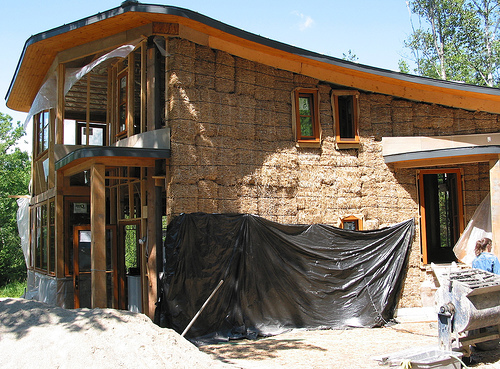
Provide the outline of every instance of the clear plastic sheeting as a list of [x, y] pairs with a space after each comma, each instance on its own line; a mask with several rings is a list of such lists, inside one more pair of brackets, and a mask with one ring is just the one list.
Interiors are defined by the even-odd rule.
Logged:
[[29, 266], [30, 254], [29, 233], [30, 229], [29, 216], [29, 209], [30, 197], [23, 197], [18, 199], [17, 200], [18, 207], [17, 214], [17, 223], [18, 231], [21, 241], [21, 246], [25, 260], [26, 265]]
[[455, 255], [459, 261], [467, 265], [471, 266], [476, 254], [474, 253], [476, 241], [484, 237], [492, 239], [491, 210], [490, 195], [488, 194], [478, 207], [472, 217], [463, 233], [453, 248]]
[[326, 225], [283, 225], [252, 215], [229, 215], [196, 213], [180, 215], [169, 224], [165, 244], [165, 262], [161, 285], [159, 324], [182, 332], [221, 280], [223, 284], [185, 335], [196, 340], [222, 339], [276, 335], [291, 328], [332, 328], [381, 326], [392, 319], [402, 284], [414, 231], [414, 219], [387, 228], [371, 231], [349, 231]]
[[[102, 56], [81, 68], [77, 68], [67, 69], [65, 74], [64, 95], [68, 93], [72, 86], [96, 67], [106, 61], [113, 58], [124, 58], [134, 50], [141, 40], [137, 40], [121, 46]], [[32, 104], [29, 112], [24, 124], [25, 129], [33, 116], [39, 112], [53, 108], [56, 106], [57, 98], [57, 76], [54, 72], [44, 83], [37, 94]]]
[[51, 305], [58, 306], [65, 308], [73, 308], [73, 283], [72, 278], [63, 278], [58, 279], [53, 276], [43, 274], [32, 270], [28, 270], [27, 277], [27, 288], [23, 297], [27, 299], [35, 300], [46, 303]]

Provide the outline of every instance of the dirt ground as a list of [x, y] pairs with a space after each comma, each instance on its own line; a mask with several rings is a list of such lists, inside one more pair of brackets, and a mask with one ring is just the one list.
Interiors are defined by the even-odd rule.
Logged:
[[[396, 324], [389, 327], [369, 329], [361, 328], [346, 330], [318, 330], [314, 331], [298, 330], [276, 336], [255, 341], [244, 340], [221, 344], [200, 347], [201, 351], [209, 353], [212, 357], [244, 369], [259, 368], [289, 368], [297, 369], [301, 368], [328, 369], [338, 368], [347, 369], [379, 368], [388, 367], [380, 365], [373, 357], [385, 355], [407, 349], [433, 346], [437, 344], [437, 322], [424, 322], [422, 323], [408, 323]], [[485, 352], [478, 352], [474, 351], [472, 357], [473, 363], [467, 366], [473, 368], [500, 368], [500, 350]]]
[[[357, 369], [382, 367], [372, 358], [410, 348], [417, 348], [437, 344], [437, 326], [435, 322], [396, 324], [388, 327], [372, 329], [361, 328], [345, 330], [318, 330], [314, 331], [296, 330], [276, 336], [252, 341], [242, 340], [197, 348], [174, 331], [157, 327], [144, 315], [130, 312], [107, 309], [81, 309], [67, 310], [34, 301], [19, 299], [0, 299], [0, 368], [7, 368], [123, 368], [170, 368], [174, 369], [217, 368], [268, 369], [279, 368], [295, 369], [304, 368], [330, 368]], [[500, 368], [500, 349], [487, 352], [474, 352], [472, 368]]]

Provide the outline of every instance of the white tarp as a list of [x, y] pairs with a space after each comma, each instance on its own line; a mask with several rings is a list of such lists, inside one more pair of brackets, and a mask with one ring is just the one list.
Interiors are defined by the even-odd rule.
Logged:
[[[141, 40], [137, 40], [126, 45], [121, 46], [102, 56], [81, 68], [75, 69], [67, 69], [65, 75], [64, 94], [66, 95], [73, 85], [77, 82], [93, 69], [102, 63], [109, 59], [118, 57], [120, 58], [124, 58], [134, 50]], [[27, 117], [24, 123], [25, 130], [29, 122], [34, 115], [42, 111], [47, 110], [56, 106], [57, 96], [57, 76], [55, 72], [53, 75], [48, 78], [39, 90], [33, 102]]]
[[492, 239], [491, 210], [490, 197], [489, 193], [476, 210], [472, 218], [461, 236], [454, 247], [453, 250], [457, 259], [467, 265], [471, 266], [475, 256], [474, 252], [476, 241], [484, 237]]

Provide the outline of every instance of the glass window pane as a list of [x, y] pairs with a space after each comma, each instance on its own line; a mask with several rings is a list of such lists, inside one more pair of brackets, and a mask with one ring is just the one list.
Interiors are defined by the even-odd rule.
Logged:
[[309, 137], [313, 136], [313, 127], [312, 118], [310, 117], [302, 117], [300, 118], [301, 136], [305, 137]]
[[341, 138], [355, 139], [354, 115], [354, 111], [353, 96], [338, 96], [339, 123], [339, 134]]
[[309, 97], [299, 97], [299, 110], [301, 117], [302, 115], [306, 115], [310, 116], [311, 114], [311, 98]]

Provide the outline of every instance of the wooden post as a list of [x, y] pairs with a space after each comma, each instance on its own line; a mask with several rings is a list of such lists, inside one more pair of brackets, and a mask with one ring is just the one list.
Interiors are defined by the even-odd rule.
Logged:
[[94, 164], [91, 168], [91, 261], [91, 308], [102, 308], [107, 307], [106, 276], [106, 242], [105, 231], [106, 219], [105, 212], [106, 208], [105, 203], [105, 166], [102, 164]]
[[64, 93], [65, 75], [65, 64], [59, 64], [57, 70], [57, 97], [56, 116], [55, 123], [56, 121], [55, 136], [55, 144], [64, 144], [64, 121], [65, 99]]
[[156, 245], [157, 234], [162, 231], [157, 229], [157, 225], [156, 218], [158, 215], [156, 211], [157, 210], [156, 203], [159, 199], [156, 199], [156, 193], [155, 182], [153, 177], [154, 173], [154, 168], [148, 168], [147, 189], [148, 216], [147, 231], [147, 237], [149, 256], [147, 264], [148, 282], [148, 311], [144, 311], [150, 318], [154, 318], [155, 305], [158, 296], [157, 271], [157, 243]]
[[491, 209], [492, 234], [493, 248], [493, 253], [500, 259], [500, 159], [490, 161], [490, 187]]

